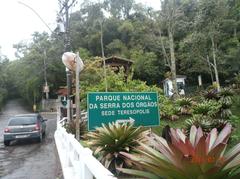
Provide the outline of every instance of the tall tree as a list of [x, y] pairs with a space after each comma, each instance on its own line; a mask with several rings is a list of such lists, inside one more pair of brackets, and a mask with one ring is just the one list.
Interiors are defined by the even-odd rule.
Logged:
[[106, 10], [108, 10], [114, 18], [118, 18], [121, 19], [119, 18], [128, 19], [130, 16], [130, 12], [132, 9], [134, 4], [134, 0], [105, 0], [104, 2]]
[[223, 21], [227, 14], [227, 5], [225, 0], [217, 0], [219, 1], [211, 0], [201, 0], [199, 3], [199, 12], [197, 18], [196, 16], [196, 21], [198, 29], [208, 37], [210, 41], [211, 51], [212, 61], [211, 66], [213, 67], [218, 91], [220, 90], [220, 84], [218, 68], [218, 48], [219, 40], [222, 34], [221, 33], [221, 25]]
[[[172, 78], [173, 88], [173, 92], [175, 97], [178, 97], [178, 92], [176, 78], [177, 71], [176, 68], [176, 63], [175, 46], [174, 35], [176, 31], [177, 26], [179, 25], [178, 20], [183, 16], [183, 12], [181, 8], [181, 6], [179, 0], [162, 0], [161, 3], [162, 10], [160, 11], [161, 23], [162, 26], [165, 26], [167, 32], [169, 48], [170, 52], [170, 61], [166, 60], [168, 64], [170, 67]], [[167, 58], [165, 47], [164, 48], [163, 43], [161, 43], [163, 47], [163, 51], [165, 55], [165, 58]], [[162, 32], [160, 30], [160, 36]]]

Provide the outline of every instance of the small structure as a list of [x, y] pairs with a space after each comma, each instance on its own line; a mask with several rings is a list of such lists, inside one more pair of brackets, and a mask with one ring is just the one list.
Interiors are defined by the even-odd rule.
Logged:
[[[171, 97], [173, 94], [173, 87], [172, 80], [170, 78], [166, 78], [163, 82], [163, 87], [165, 96], [167, 96]], [[176, 77], [178, 91], [180, 95], [185, 95], [185, 91], [184, 90], [185, 86], [185, 82], [186, 76], [182, 75], [177, 75], [177, 79]]]
[[[124, 69], [124, 72], [127, 76], [131, 71], [131, 67], [133, 63], [133, 61], [125, 58], [114, 56], [113, 56], [106, 58], [105, 61], [106, 66], [110, 66], [117, 74], [119, 72], [121, 67], [125, 68]], [[103, 61], [102, 64], [103, 66]]]
[[67, 87], [60, 87], [57, 92], [59, 105], [58, 106], [58, 107], [60, 114], [61, 117], [66, 117], [67, 115]]

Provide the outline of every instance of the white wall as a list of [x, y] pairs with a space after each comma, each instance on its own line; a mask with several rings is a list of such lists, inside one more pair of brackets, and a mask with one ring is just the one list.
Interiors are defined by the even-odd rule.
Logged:
[[[173, 92], [173, 85], [171, 80], [167, 79], [164, 81], [163, 87], [164, 85], [164, 94], [167, 96], [172, 96], [173, 94], [172, 90]], [[177, 83], [180, 82], [182, 82], [185, 87], [185, 78], [178, 78], [176, 79]], [[185, 93], [183, 89], [180, 93], [182, 95], [186, 94]], [[167, 91], [167, 84], [169, 88], [168, 89]]]

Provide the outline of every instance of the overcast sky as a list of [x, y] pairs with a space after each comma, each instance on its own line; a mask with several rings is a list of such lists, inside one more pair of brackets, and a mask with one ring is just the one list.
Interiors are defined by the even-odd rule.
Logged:
[[[14, 59], [14, 49], [11, 47], [15, 44], [21, 41], [29, 41], [31, 38], [31, 34], [36, 31], [42, 32], [45, 31], [50, 32], [47, 28], [40, 20], [31, 10], [24, 6], [18, 3], [19, 0], [0, 0], [0, 44], [1, 48], [0, 54], [6, 55], [9, 59]], [[53, 30], [56, 26], [56, 14], [58, 10], [58, 0], [20, 0], [34, 9], [44, 20], [49, 26]], [[159, 10], [160, 4], [160, 0], [135, 0], [136, 2], [140, 2]], [[80, 2], [82, 0], [77, 0]]]

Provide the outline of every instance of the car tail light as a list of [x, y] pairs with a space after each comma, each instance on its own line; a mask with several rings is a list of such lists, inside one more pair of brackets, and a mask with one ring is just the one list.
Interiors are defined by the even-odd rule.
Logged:
[[10, 132], [10, 129], [9, 128], [5, 128], [4, 131], [6, 133]]
[[37, 123], [34, 129], [35, 131], [39, 131], [40, 129], [40, 125], [38, 124]]

